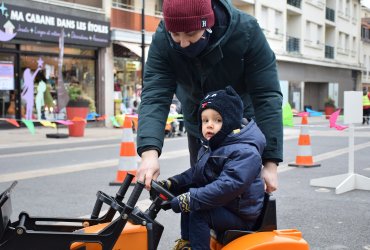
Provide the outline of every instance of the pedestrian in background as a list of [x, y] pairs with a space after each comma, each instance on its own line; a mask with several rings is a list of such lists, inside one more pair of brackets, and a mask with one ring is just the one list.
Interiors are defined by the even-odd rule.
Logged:
[[243, 117], [254, 119], [266, 138], [267, 144], [262, 157], [264, 166], [262, 173], [268, 192], [276, 190], [278, 184], [277, 179], [277, 164], [282, 161], [283, 152], [282, 99], [278, 77], [275, 56], [255, 18], [238, 10], [227, 0], [163, 0], [163, 19], [160, 23], [152, 39], [145, 69], [141, 104], [139, 115], [139, 125], [137, 137], [137, 151], [142, 160], [137, 172], [137, 180], [144, 181], [148, 190], [152, 179], [157, 179], [160, 173], [159, 158], [161, 154], [164, 140], [164, 129], [173, 95], [175, 94], [181, 103], [188, 140], [191, 166], [195, 165], [198, 150], [201, 147], [197, 113], [199, 103], [208, 92], [223, 89], [228, 85], [232, 86], [241, 98], [244, 104]]
[[363, 88], [363, 121], [362, 123], [364, 126], [365, 122], [368, 126], [369, 125], [370, 115], [370, 92], [368, 92], [367, 88]]

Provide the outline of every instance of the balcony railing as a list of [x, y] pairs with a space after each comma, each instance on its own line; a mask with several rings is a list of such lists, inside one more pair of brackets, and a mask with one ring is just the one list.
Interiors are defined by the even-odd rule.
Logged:
[[335, 12], [334, 10], [330, 8], [326, 8], [326, 19], [330, 21], [335, 22]]
[[325, 45], [325, 58], [334, 59], [334, 47], [327, 45]]
[[291, 5], [298, 8], [301, 8], [301, 0], [287, 0], [287, 4]]
[[298, 38], [288, 36], [287, 39], [286, 48], [287, 52], [300, 52], [300, 39]]

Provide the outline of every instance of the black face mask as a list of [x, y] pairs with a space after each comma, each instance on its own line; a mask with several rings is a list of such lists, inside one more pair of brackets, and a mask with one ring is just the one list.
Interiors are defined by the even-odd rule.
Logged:
[[193, 43], [192, 43], [188, 46], [184, 48], [183, 48], [177, 43], [172, 40], [173, 42], [173, 48], [191, 58], [193, 58], [197, 56], [205, 49], [207, 45], [209, 40], [210, 34], [211, 33], [206, 30], [205, 30], [203, 35], [202, 36], [197, 42]]

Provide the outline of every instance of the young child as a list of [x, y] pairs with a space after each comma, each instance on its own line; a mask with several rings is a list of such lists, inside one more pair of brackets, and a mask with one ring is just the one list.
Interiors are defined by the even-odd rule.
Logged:
[[202, 101], [198, 114], [202, 139], [202, 146], [199, 152], [195, 167], [161, 182], [163, 186], [177, 196], [171, 202], [172, 210], [178, 213], [182, 212], [181, 223], [181, 238], [173, 249], [209, 249], [211, 228], [218, 232], [235, 229], [244, 230], [253, 230], [256, 220], [259, 215], [263, 205], [264, 193], [264, 183], [261, 177], [261, 169], [262, 163], [261, 156], [266, 143], [264, 136], [253, 120], [242, 126], [243, 103], [232, 87], [228, 86], [226, 89], [209, 93]]

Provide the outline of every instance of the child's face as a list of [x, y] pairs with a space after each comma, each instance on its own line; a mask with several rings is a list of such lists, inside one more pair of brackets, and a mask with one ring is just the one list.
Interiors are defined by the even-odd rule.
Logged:
[[209, 140], [218, 132], [219, 132], [223, 124], [222, 117], [218, 112], [212, 109], [205, 109], [201, 114], [202, 129], [202, 133], [205, 139]]

